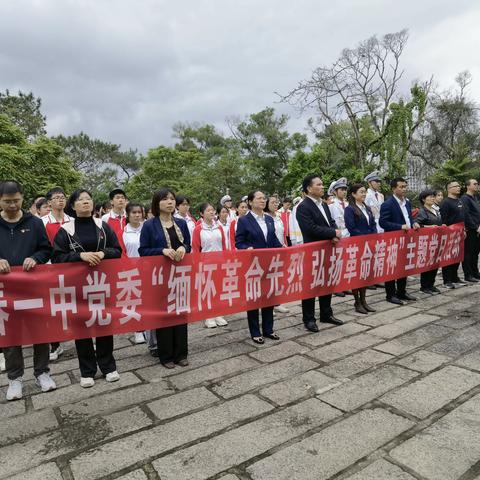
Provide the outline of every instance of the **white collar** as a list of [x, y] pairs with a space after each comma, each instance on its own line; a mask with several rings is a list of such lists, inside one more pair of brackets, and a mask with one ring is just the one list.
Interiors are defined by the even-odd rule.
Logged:
[[406, 205], [407, 201], [407, 200], [405, 197], [403, 200], [399, 199], [396, 195], [393, 195], [393, 196], [399, 204], [400, 205], [402, 206]]
[[323, 205], [323, 199], [319, 198], [321, 199], [318, 200], [315, 198], [309, 195], [308, 194], [308, 198], [310, 198], [315, 204], [319, 205]]
[[141, 230], [143, 226], [143, 223], [141, 223], [139, 227], [135, 228], [129, 223], [127, 223], [125, 230], [126, 232], [131, 233], [139, 233]]
[[126, 217], [126, 213], [125, 211], [120, 214], [116, 214], [112, 209], [110, 212], [110, 217], [116, 219], [120, 218], [121, 219]]
[[263, 213], [262, 216], [258, 215], [251, 210], [251, 212], [254, 217], [258, 222], [259, 218], [260, 220], [265, 221], [265, 216]]

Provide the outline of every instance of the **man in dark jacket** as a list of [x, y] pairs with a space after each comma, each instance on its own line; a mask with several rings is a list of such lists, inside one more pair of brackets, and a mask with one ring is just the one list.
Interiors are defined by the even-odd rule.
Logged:
[[[341, 233], [331, 216], [329, 208], [322, 200], [324, 189], [323, 183], [318, 175], [313, 174], [308, 176], [303, 180], [302, 189], [306, 196], [304, 200], [299, 204], [296, 212], [296, 216], [303, 238], [304, 243], [310, 243], [322, 240], [331, 240], [336, 244], [341, 237]], [[310, 331], [315, 332], [319, 331], [315, 318], [315, 298], [311, 298], [302, 300], [302, 314], [305, 327]], [[331, 323], [335, 325], [343, 325], [342, 321], [334, 317], [331, 305], [331, 299], [332, 295], [319, 296], [320, 312], [320, 322]]]
[[466, 236], [465, 241], [463, 268], [465, 280], [469, 282], [476, 283], [480, 281], [480, 276], [478, 266], [478, 260], [480, 249], [480, 205], [476, 197], [479, 190], [478, 180], [471, 179], [466, 182], [466, 193], [460, 198], [464, 207], [465, 223]]
[[[9, 274], [12, 266], [22, 266], [24, 271], [31, 271], [36, 265], [48, 262], [52, 253], [52, 249], [42, 220], [22, 210], [23, 196], [23, 188], [17, 181], [5, 181], [0, 184], [0, 273]], [[9, 380], [9, 385], [6, 396], [7, 400], [13, 400], [22, 398], [24, 364], [22, 346], [14, 346], [3, 349], [5, 357], [7, 375]], [[36, 384], [45, 392], [56, 388], [55, 382], [51, 378], [49, 374], [49, 344], [34, 345], [34, 374], [36, 378]]]

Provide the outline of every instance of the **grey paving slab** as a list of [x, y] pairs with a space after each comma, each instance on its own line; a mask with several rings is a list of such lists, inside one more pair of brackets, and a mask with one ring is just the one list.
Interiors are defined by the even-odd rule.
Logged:
[[284, 358], [289, 357], [296, 354], [303, 354], [308, 352], [310, 348], [290, 340], [277, 344], [273, 346], [268, 346], [268, 345], [264, 348], [259, 349], [254, 352], [250, 353], [250, 356], [256, 360], [263, 362], [272, 363]]
[[479, 348], [461, 357], [455, 362], [457, 365], [467, 367], [474, 370], [480, 371], [480, 348]]
[[313, 347], [323, 345], [339, 339], [345, 337], [357, 334], [368, 329], [370, 327], [351, 322], [337, 327], [333, 327], [323, 330], [317, 334], [304, 337], [301, 341], [304, 343]]
[[387, 325], [383, 325], [370, 330], [368, 333], [374, 335], [387, 339], [393, 338], [432, 322], [440, 318], [437, 316], [421, 313], [400, 320], [394, 323]]
[[371, 372], [358, 377], [327, 392], [319, 395], [319, 398], [329, 404], [346, 411], [354, 409], [377, 398], [389, 390], [399, 386], [409, 381], [419, 374], [393, 365], [388, 365]]
[[380, 400], [415, 416], [419, 418], [425, 418], [451, 401], [480, 384], [480, 374], [476, 373], [454, 366], [447, 366], [433, 373], [382, 397]]
[[211, 407], [175, 420], [106, 444], [82, 453], [70, 460], [70, 465], [76, 479], [90, 480], [97, 479], [133, 465], [140, 461], [155, 457], [169, 450], [222, 430], [238, 422], [264, 414], [273, 409], [272, 405], [253, 396], [247, 395], [228, 402], [216, 407]]
[[154, 461], [153, 465], [162, 480], [195, 480], [206, 479], [236, 465], [244, 462], [270, 449], [325, 423], [339, 415], [338, 411], [314, 399], [310, 399], [303, 402], [230, 431], [206, 441]]
[[11, 480], [63, 480], [61, 472], [57, 465], [53, 461], [23, 472], [9, 477], [7, 479]]
[[148, 480], [148, 478], [144, 471], [138, 469], [133, 471], [119, 477], [118, 476], [116, 480]]
[[328, 375], [336, 377], [348, 377], [380, 364], [384, 363], [393, 359], [394, 357], [388, 354], [369, 349], [359, 353], [350, 356], [342, 360], [336, 361], [325, 367], [318, 370]]
[[10, 402], [6, 403], [4, 400], [4, 403], [0, 403], [0, 419], [8, 418], [11, 417], [23, 414], [26, 412], [25, 400], [17, 400], [19, 401]]
[[313, 396], [336, 386], [340, 385], [339, 381], [315, 370], [310, 370], [298, 376], [296, 375], [283, 381], [278, 382], [263, 389], [259, 393], [263, 396], [274, 402], [278, 405], [284, 405], [303, 398]]
[[345, 480], [417, 480], [413, 476], [406, 472], [396, 465], [382, 459], [376, 461], [354, 475], [346, 477]]
[[408, 305], [397, 308], [392, 308], [391, 310], [374, 313], [375, 314], [366, 315], [358, 320], [360, 323], [374, 327], [393, 323], [403, 318], [409, 317], [422, 312], [422, 310]]
[[455, 357], [460, 355], [477, 346], [478, 346], [478, 340], [480, 337], [480, 324], [475, 324], [463, 330], [454, 332], [450, 336], [435, 344], [427, 348], [427, 350], [437, 353]]
[[435, 369], [445, 363], [451, 362], [451, 358], [447, 356], [438, 354], [424, 350], [420, 350], [412, 354], [397, 361], [396, 363], [405, 367], [425, 373]]
[[480, 455], [480, 444], [478, 440], [480, 435], [480, 395], [477, 395], [414, 436], [391, 451], [390, 456], [397, 461], [413, 470], [428, 480], [457, 480], [474, 465], [478, 462]]
[[296, 355], [295, 356], [281, 360], [272, 364], [265, 365], [261, 367], [235, 376], [220, 382], [213, 387], [213, 391], [224, 398], [229, 398], [252, 390], [263, 385], [289, 377], [297, 375], [304, 372], [318, 367], [318, 364], [312, 360]]
[[[326, 480], [370, 453], [411, 427], [413, 423], [406, 419], [381, 409], [362, 411], [346, 419], [332, 425], [322, 431], [307, 438], [255, 463], [247, 468], [253, 480]], [[362, 435], [357, 434], [362, 431]]]

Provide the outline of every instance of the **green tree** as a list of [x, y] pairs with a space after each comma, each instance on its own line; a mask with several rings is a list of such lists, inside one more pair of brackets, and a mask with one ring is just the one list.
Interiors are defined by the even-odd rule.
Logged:
[[12, 95], [8, 89], [4, 93], [0, 92], [0, 114], [6, 115], [14, 125], [18, 126], [29, 140], [30, 139], [46, 134], [46, 118], [41, 112], [41, 99], [34, 96], [32, 92], [26, 93], [19, 91], [17, 95]]
[[38, 137], [32, 142], [28, 142], [24, 132], [18, 127], [14, 125], [6, 115], [0, 115], [0, 179], [12, 178], [18, 181], [24, 186], [26, 198], [29, 200], [39, 193], [44, 193], [49, 189], [55, 186], [61, 186], [68, 192], [78, 187], [81, 181], [81, 174], [75, 170], [70, 159], [64, 156], [62, 147], [52, 140], [45, 137]]

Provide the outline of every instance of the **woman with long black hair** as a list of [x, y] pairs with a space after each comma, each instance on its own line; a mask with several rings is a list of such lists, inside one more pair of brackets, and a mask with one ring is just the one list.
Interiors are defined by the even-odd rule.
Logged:
[[[354, 183], [350, 188], [348, 198], [349, 205], [345, 208], [344, 215], [345, 225], [352, 237], [363, 235], [377, 233], [375, 219], [371, 209], [365, 204], [365, 200], [367, 193], [366, 189], [362, 183]], [[355, 300], [355, 309], [358, 313], [366, 314], [377, 311], [367, 304], [366, 297], [366, 287], [352, 290]]]
[[[140, 256], [149, 256], [162, 255], [174, 262], [182, 261], [186, 253], [191, 252], [191, 243], [190, 234], [185, 220], [174, 217], [176, 202], [175, 192], [168, 188], [163, 188], [154, 193], [152, 200], [152, 212], [154, 217], [144, 223], [140, 237], [140, 243], [139, 252]], [[188, 365], [188, 335], [187, 324], [173, 326], [156, 329], [158, 356], [161, 364], [166, 368], [174, 368], [176, 364], [183, 367]]]
[[[72, 218], [70, 222], [62, 224], [54, 240], [54, 251], [51, 263], [78, 262], [82, 261], [93, 267], [98, 265], [105, 259], [120, 258], [122, 251], [116, 235], [109, 225], [100, 219], [93, 217], [94, 204], [91, 193], [84, 189], [77, 189], [70, 197], [67, 204], [67, 211]], [[113, 382], [119, 380], [119, 375], [116, 369], [116, 364], [113, 354], [113, 336], [96, 337], [95, 350], [92, 338], [75, 340], [81, 375], [80, 385], [85, 388], [94, 386], [94, 378], [97, 371], [97, 366], [105, 377], [107, 382]]]

